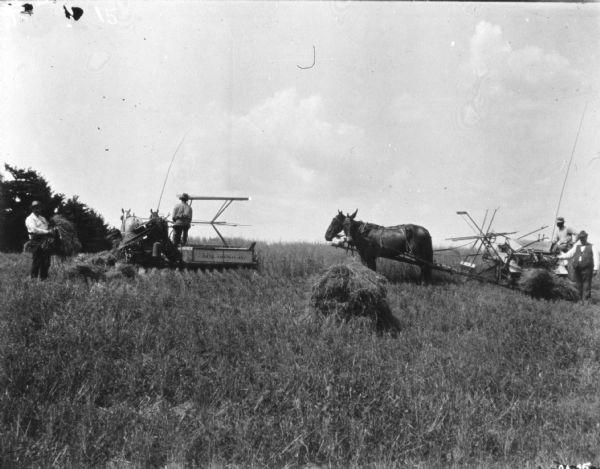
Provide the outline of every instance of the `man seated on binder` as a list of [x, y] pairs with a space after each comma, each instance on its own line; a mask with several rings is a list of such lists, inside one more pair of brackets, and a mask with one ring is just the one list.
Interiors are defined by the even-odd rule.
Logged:
[[563, 217], [558, 217], [556, 220], [557, 231], [552, 240], [551, 251], [555, 253], [567, 252], [573, 245], [578, 234], [577, 230], [570, 227], [565, 227], [565, 221]]

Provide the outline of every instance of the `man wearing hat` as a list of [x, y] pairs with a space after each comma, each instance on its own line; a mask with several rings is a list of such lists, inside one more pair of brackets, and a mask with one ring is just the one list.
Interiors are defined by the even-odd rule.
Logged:
[[173, 211], [173, 242], [175, 246], [186, 245], [187, 241], [188, 231], [191, 225], [192, 217], [192, 209], [190, 205], [188, 205], [189, 197], [187, 193], [184, 193], [179, 197], [180, 201], [175, 207]]
[[557, 231], [552, 240], [551, 251], [560, 253], [568, 251], [573, 245], [574, 241], [573, 240], [577, 235], [577, 231], [570, 227], [565, 227], [565, 221], [563, 217], [558, 217], [556, 220]]
[[589, 303], [591, 296], [591, 284], [593, 275], [596, 275], [600, 262], [600, 257], [597, 248], [591, 244], [587, 242], [587, 233], [582, 230], [577, 237], [577, 243], [567, 252], [558, 255], [558, 259], [573, 259], [572, 266], [575, 279], [582, 304]]
[[32, 254], [32, 263], [30, 272], [31, 278], [39, 278], [44, 281], [47, 277], [51, 262], [51, 254], [44, 245], [44, 242], [52, 232], [49, 227], [48, 221], [41, 215], [42, 207], [40, 201], [33, 201], [31, 205], [32, 213], [26, 218], [25, 223], [29, 236], [29, 249]]

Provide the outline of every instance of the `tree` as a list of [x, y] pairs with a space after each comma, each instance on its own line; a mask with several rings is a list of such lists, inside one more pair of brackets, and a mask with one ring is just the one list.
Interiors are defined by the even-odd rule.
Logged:
[[65, 202], [64, 194], [54, 194], [46, 180], [38, 173], [31, 169], [18, 169], [5, 163], [5, 169], [13, 179], [9, 180], [0, 174], [0, 251], [21, 251], [28, 236], [25, 225], [25, 219], [29, 215], [31, 203], [35, 200], [41, 201], [43, 208], [42, 215], [49, 220], [57, 212], [75, 224], [78, 237], [84, 252], [95, 252], [110, 248], [110, 242], [106, 239], [108, 229], [102, 217], [84, 204], [75, 196]]
[[5, 170], [12, 176], [12, 180], [6, 180], [3, 176], [0, 180], [0, 251], [20, 251], [28, 237], [25, 225], [25, 218], [29, 215], [31, 203], [35, 200], [41, 201], [43, 208], [42, 215], [47, 218], [51, 216], [58, 207], [62, 204], [64, 196], [60, 194], [53, 194], [50, 187], [45, 179], [35, 171], [31, 169], [23, 170], [5, 164]]
[[86, 252], [96, 252], [109, 249], [111, 248], [111, 244], [107, 237], [108, 233], [108, 229], [102, 217], [93, 210], [80, 202], [78, 196], [73, 196], [60, 206], [58, 213], [75, 224], [78, 238], [82, 245], [81, 251]]

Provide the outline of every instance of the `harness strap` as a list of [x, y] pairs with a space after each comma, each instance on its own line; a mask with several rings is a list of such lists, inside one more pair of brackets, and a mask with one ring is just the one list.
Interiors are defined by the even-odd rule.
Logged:
[[413, 250], [412, 248], [413, 248], [412, 244], [409, 239], [407, 233], [405, 225], [400, 225], [400, 228], [404, 237], [406, 241], [406, 249], [407, 253], [412, 254]]

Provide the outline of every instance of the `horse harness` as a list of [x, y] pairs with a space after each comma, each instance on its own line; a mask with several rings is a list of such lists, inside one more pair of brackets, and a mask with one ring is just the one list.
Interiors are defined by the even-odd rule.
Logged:
[[[378, 242], [379, 240], [379, 246], [384, 249], [388, 249], [392, 251], [396, 251], [400, 254], [403, 253], [394, 248], [386, 247], [384, 241], [383, 235], [386, 228], [382, 226], [366, 222], [361, 222], [358, 228], [358, 233], [365, 239], [374, 228], [379, 230]], [[402, 237], [406, 240], [406, 253], [412, 255], [412, 247], [408, 237], [405, 225], [398, 225], [397, 228], [401, 233]]]

